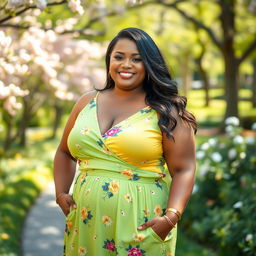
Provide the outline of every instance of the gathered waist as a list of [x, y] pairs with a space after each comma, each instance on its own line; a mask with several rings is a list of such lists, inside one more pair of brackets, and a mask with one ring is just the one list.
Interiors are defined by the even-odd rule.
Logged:
[[96, 177], [105, 177], [115, 179], [120, 179], [133, 182], [150, 183], [160, 184], [165, 183], [161, 174], [153, 173], [146, 171], [142, 172], [144, 171], [135, 172], [128, 168], [127, 168], [120, 171], [107, 170], [95, 169], [88, 169], [80, 170], [81, 174], [86, 174], [86, 177], [91, 177], [89, 176]]

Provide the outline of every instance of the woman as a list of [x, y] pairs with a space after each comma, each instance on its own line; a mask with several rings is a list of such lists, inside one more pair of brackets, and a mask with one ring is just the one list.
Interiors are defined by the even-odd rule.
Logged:
[[[195, 149], [194, 134], [196, 130], [195, 118], [185, 109], [186, 99], [178, 95], [177, 88], [171, 77], [160, 51], [148, 34], [138, 28], [128, 28], [119, 32], [109, 45], [106, 55], [107, 79], [105, 89], [90, 92], [82, 96], [75, 105], [66, 126], [54, 160], [54, 175], [56, 190], [56, 200], [66, 216], [66, 222], [64, 255], [69, 256], [85, 255], [94, 256], [115, 255], [142, 256], [154, 256], [159, 255], [170, 256], [175, 254], [177, 223], [191, 194], [194, 182], [195, 164]], [[78, 162], [80, 172], [76, 179], [72, 196], [68, 194], [75, 172], [76, 161]], [[170, 189], [164, 178], [165, 162], [172, 179]]]

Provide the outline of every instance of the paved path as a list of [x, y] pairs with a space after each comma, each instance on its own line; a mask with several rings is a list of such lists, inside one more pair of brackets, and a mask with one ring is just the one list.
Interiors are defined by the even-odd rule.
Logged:
[[62, 256], [63, 250], [63, 237], [64, 233], [65, 219], [64, 215], [56, 204], [55, 201], [54, 188], [54, 184], [50, 183], [48, 187], [43, 191], [32, 208], [28, 215], [24, 226], [23, 233], [22, 245], [23, 251], [23, 256]]

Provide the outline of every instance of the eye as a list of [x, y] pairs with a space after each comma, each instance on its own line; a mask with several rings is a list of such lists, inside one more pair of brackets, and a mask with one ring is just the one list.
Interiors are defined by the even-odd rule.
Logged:
[[113, 57], [115, 58], [113, 59], [119, 60], [123, 59], [121, 58], [123, 57], [118, 55]]
[[136, 62], [141, 62], [143, 60], [140, 58], [134, 58], [133, 61]]

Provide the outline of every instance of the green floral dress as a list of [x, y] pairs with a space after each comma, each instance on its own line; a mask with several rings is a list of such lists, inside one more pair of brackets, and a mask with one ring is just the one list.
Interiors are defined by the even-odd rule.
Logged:
[[71, 153], [78, 161], [80, 172], [76, 179], [73, 191], [73, 198], [77, 205], [76, 209], [72, 208], [66, 219], [66, 225], [64, 241], [64, 256], [71, 256], [85, 255], [94, 256], [175, 256], [176, 228], [172, 229], [164, 241], [150, 228], [138, 232], [137, 227], [155, 217], [163, 215], [167, 205], [169, 186], [165, 180], [165, 173], [162, 146], [162, 138], [158, 123], [157, 113], [151, 107], [147, 106], [111, 128], [105, 134], [101, 134], [97, 118], [97, 94], [81, 111], [68, 137], [68, 146]]

